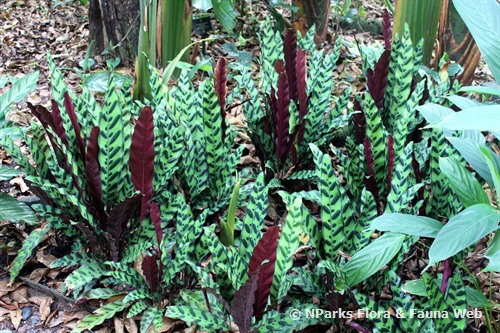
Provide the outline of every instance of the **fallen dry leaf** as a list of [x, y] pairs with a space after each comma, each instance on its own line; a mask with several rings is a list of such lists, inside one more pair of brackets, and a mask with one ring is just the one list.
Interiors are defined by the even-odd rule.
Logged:
[[124, 324], [121, 319], [115, 316], [113, 319], [114, 326], [115, 332], [116, 333], [124, 333]]
[[136, 324], [134, 319], [132, 318], [128, 318], [125, 322], [124, 324], [126, 329], [127, 329], [128, 333], [138, 333], [138, 329], [137, 324]]
[[39, 249], [41, 250], [37, 251], [36, 258], [38, 261], [47, 267], [50, 268], [51, 263], [57, 259], [56, 257], [50, 254], [44, 253], [43, 249]]
[[20, 309], [18, 307], [16, 310], [12, 311], [10, 311], [10, 317], [12, 324], [17, 331], [22, 319], [22, 313]]
[[40, 318], [41, 321], [45, 321], [50, 314], [51, 313], [51, 309], [50, 307], [53, 302], [54, 302], [53, 298], [52, 298], [48, 296], [35, 296], [30, 298], [30, 301], [38, 305], [39, 306]]
[[29, 301], [28, 291], [28, 287], [24, 286], [22, 286], [11, 292], [9, 296], [13, 301], [21, 304], [24, 303], [28, 303]]
[[18, 185], [19, 188], [22, 193], [28, 192], [29, 188], [25, 183], [22, 177], [16, 177], [8, 182], [12, 185]]
[[67, 324], [73, 321], [74, 321], [76, 326], [77, 321], [81, 320], [82, 319], [89, 314], [87, 311], [79, 310], [81, 311], [59, 311], [58, 315], [51, 319], [49, 323], [48, 324], [49, 327], [53, 327], [57, 326], [61, 324]]

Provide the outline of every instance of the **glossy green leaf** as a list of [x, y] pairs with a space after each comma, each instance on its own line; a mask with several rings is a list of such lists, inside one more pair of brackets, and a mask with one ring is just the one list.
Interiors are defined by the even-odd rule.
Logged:
[[440, 169], [449, 180], [449, 184], [457, 195], [465, 207], [483, 203], [485, 204], [489, 204], [489, 200], [487, 195], [478, 181], [460, 162], [452, 158], [441, 158], [439, 161], [439, 165]]
[[37, 247], [41, 240], [47, 233], [51, 228], [50, 222], [43, 227], [38, 229], [33, 230], [29, 236], [24, 240], [21, 248], [18, 252], [16, 257], [12, 263], [10, 269], [10, 279], [12, 283], [18, 275], [23, 266], [26, 261], [31, 255], [34, 249]]
[[492, 86], [467, 86], [460, 88], [459, 92], [473, 93], [482, 94], [487, 94], [491, 95], [500, 96], [500, 87], [494, 83], [494, 85]]
[[488, 265], [487, 266], [484, 270], [485, 272], [490, 271], [496, 272], [500, 272], [500, 233], [497, 232], [494, 237], [489, 244], [487, 252], [486, 252], [485, 256], [489, 261]]
[[219, 22], [224, 28], [228, 32], [232, 32], [236, 24], [237, 12], [236, 12], [232, 3], [230, 0], [212, 0], [212, 6], [216, 16]]
[[12, 103], [16, 103], [21, 101], [32, 91], [36, 89], [39, 75], [39, 71], [35, 71], [19, 79], [15, 80], [10, 88], [4, 93], [0, 95], [0, 115], [7, 111], [9, 107]]
[[25, 221], [27, 224], [32, 225], [36, 224], [37, 218], [31, 208], [23, 203], [19, 201], [15, 198], [5, 193], [0, 193], [0, 220], [7, 220], [13, 223], [21, 221]]
[[21, 173], [20, 171], [6, 166], [0, 165], [0, 181], [8, 181], [17, 176]]
[[344, 273], [347, 277], [347, 282], [349, 286], [353, 286], [373, 275], [394, 258], [401, 248], [406, 237], [405, 235], [398, 233], [386, 233], [355, 254], [353, 256], [344, 267]]
[[470, 139], [464, 139], [453, 137], [447, 137], [447, 140], [459, 151], [461, 155], [481, 177], [485, 180], [490, 184], [494, 184], [490, 173], [489, 168], [482, 153], [480, 149], [481, 145]]
[[474, 244], [485, 236], [498, 229], [498, 225], [500, 218], [499, 212], [489, 205], [485, 204], [478, 204], [469, 207], [460, 213], [451, 218], [449, 222], [444, 226], [438, 234], [429, 251], [429, 266], [446, 259]]
[[458, 112], [455, 112], [446, 116], [439, 121], [428, 125], [423, 128], [433, 128], [453, 130], [481, 130], [479, 131], [497, 130], [500, 123], [500, 105], [489, 105], [485, 106], [481, 106], [471, 107]]
[[453, 0], [453, 4], [472, 35], [496, 81], [500, 83], [500, 57], [497, 56], [500, 54], [500, 21], [498, 17], [500, 10], [500, 4], [495, 0], [483, 0], [472, 3], [468, 0]]
[[494, 186], [496, 193], [497, 199], [500, 198], [500, 166], [495, 162], [499, 162], [498, 161], [499, 156], [489, 149], [485, 147], [481, 147], [480, 149], [485, 159], [485, 161], [488, 167], [490, 174], [492, 178], [492, 183], [490, 183], [490, 186]]
[[397, 232], [408, 235], [422, 237], [435, 238], [442, 227], [442, 223], [434, 219], [422, 216], [417, 216], [408, 214], [394, 213], [385, 214], [374, 219], [371, 225], [372, 229], [383, 231]]

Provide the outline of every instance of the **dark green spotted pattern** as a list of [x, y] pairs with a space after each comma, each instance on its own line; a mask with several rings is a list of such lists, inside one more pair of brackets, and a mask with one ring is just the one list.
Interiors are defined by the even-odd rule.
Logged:
[[243, 221], [243, 226], [241, 231], [240, 246], [240, 253], [245, 262], [249, 263], [253, 251], [258, 242], [261, 237], [261, 230], [264, 225], [264, 219], [267, 214], [268, 202], [268, 188], [265, 183], [265, 177], [264, 173], [260, 173], [255, 181], [252, 191], [249, 198], [245, 217]]
[[127, 180], [124, 176], [124, 169], [129, 170], [122, 167], [127, 164], [130, 145], [131, 132], [130, 117], [131, 116], [127, 109], [121, 109], [121, 98], [111, 77], [110, 79], [106, 99], [99, 121], [99, 126], [100, 130], [98, 139], [98, 143], [100, 148], [98, 158], [100, 167], [103, 197], [104, 204], [115, 204], [123, 198], [122, 190]]
[[405, 104], [410, 94], [412, 81], [413, 77], [414, 63], [413, 46], [407, 24], [403, 36], [397, 37], [393, 43], [389, 68], [386, 91], [384, 96], [383, 115], [383, 120], [388, 132], [392, 135], [395, 130], [396, 122], [401, 123], [401, 120], [404, 119], [403, 114], [406, 114]]

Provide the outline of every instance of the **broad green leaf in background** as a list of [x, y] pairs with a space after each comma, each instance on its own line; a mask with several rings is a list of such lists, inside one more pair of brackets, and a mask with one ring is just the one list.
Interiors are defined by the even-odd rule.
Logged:
[[493, 185], [496, 191], [497, 199], [500, 197], [500, 168], [497, 162], [496, 164], [495, 158], [498, 158], [498, 155], [497, 155], [489, 149], [485, 147], [480, 147], [481, 151], [485, 158], [486, 163], [489, 169], [491, 177], [492, 177], [493, 184], [491, 182], [489, 186]]
[[[428, 123], [435, 123], [452, 114], [455, 113], [452, 109], [436, 104], [430, 103], [417, 107], [417, 110], [421, 113]], [[452, 136], [453, 132], [444, 128], [443, 133], [447, 136]]]
[[433, 128], [453, 130], [479, 130], [483, 131], [496, 130], [500, 127], [500, 105], [486, 105], [480, 106], [470, 107], [459, 112], [455, 112], [446, 116], [436, 123], [431, 123], [423, 128]]
[[233, 5], [230, 0], [212, 0], [213, 9], [217, 18], [219, 22], [224, 28], [228, 32], [232, 32], [236, 24], [237, 13], [235, 10]]
[[23, 221], [30, 225], [33, 225], [37, 223], [37, 218], [31, 208], [17, 200], [17, 199], [5, 193], [0, 193], [0, 221], [7, 220], [13, 223]]
[[453, 0], [453, 4], [472, 35], [482, 54], [496, 81], [500, 83], [500, 14], [500, 3], [496, 0], [482, 0], [478, 1], [462, 0]]
[[[109, 71], [97, 71], [93, 73], [86, 76], [84, 80], [84, 84], [90, 91], [95, 92], [101, 93], [105, 94], [108, 88], [108, 83], [110, 75]], [[115, 71], [113, 74], [113, 82], [118, 88], [122, 87], [126, 83], [133, 83], [133, 78], [129, 76]]]
[[497, 85], [499, 84], [493, 83], [496, 86], [467, 86], [460, 88], [459, 92], [473, 93], [482, 94], [487, 94], [491, 95], [500, 96], [500, 86]]
[[192, 4], [194, 8], [198, 9], [202, 11], [207, 11], [212, 8], [212, 1], [210, 0], [193, 0]]
[[7, 111], [9, 107], [12, 103], [16, 103], [21, 101], [32, 91], [36, 89], [39, 76], [39, 72], [35, 71], [23, 77], [12, 82], [12, 85], [9, 90], [0, 96], [0, 116]]
[[355, 254], [353, 256], [344, 267], [343, 271], [347, 278], [347, 283], [351, 287], [373, 275], [395, 257], [400, 250], [403, 243], [406, 238], [404, 234], [390, 232], [383, 235]]
[[480, 149], [483, 145], [479, 144], [473, 140], [469, 139], [465, 139], [453, 137], [447, 137], [447, 140], [458, 150], [461, 155], [470, 165], [484, 180], [490, 184], [493, 184], [493, 180], [490, 173], [489, 168], [482, 153]]
[[183, 48], [178, 54], [169, 64], [165, 69], [162, 76], [162, 83], [164, 84], [168, 84], [177, 66], [185, 52], [191, 48], [195, 44], [207, 41], [212, 41], [215, 39], [211, 38], [205, 38], [207, 39], [202, 39], [194, 42]]
[[0, 165], [0, 181], [7, 181], [17, 176], [21, 173], [19, 170], [5, 166]]
[[448, 100], [457, 106], [461, 109], [464, 109], [472, 107], [481, 106], [483, 105], [479, 102], [475, 100], [465, 97], [457, 95], [452, 95], [445, 98], [449, 99]]
[[460, 213], [451, 218], [447, 224], [443, 226], [430, 248], [429, 253], [429, 262], [428, 267], [438, 262], [446, 259], [474, 244], [482, 238], [498, 229], [500, 214], [493, 207], [488, 204], [478, 204], [469, 207]]
[[440, 169], [449, 180], [449, 184], [457, 195], [464, 206], [467, 207], [477, 204], [490, 204], [489, 199], [486, 193], [483, 189], [481, 185], [477, 180], [466, 168], [453, 158], [440, 158], [439, 163]]
[[2, 122], [0, 119], [0, 141], [5, 141], [7, 137], [9, 137], [13, 140], [18, 140], [24, 137], [22, 131], [27, 129], [26, 128], [16, 127], [18, 126], [1, 128], [2, 126]]
[[422, 237], [435, 238], [442, 227], [442, 223], [434, 219], [428, 217], [397, 213], [390, 213], [378, 217], [372, 221], [371, 227], [376, 230], [385, 231], [397, 232], [408, 235]]
[[490, 271], [499, 272], [500, 272], [500, 233], [498, 232], [497, 232], [490, 243], [487, 251], [485, 255], [485, 257], [489, 260], [489, 264], [487, 266], [484, 270], [484, 272]]

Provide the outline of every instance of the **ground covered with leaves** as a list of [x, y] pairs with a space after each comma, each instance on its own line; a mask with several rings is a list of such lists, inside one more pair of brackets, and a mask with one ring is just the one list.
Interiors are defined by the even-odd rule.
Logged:
[[[88, 32], [86, 8], [78, 2], [14, 0], [0, 4], [0, 40], [2, 47], [0, 53], [0, 76], [20, 77], [34, 71], [39, 71], [38, 87], [29, 94], [26, 100], [35, 105], [50, 105], [51, 91], [48, 76], [47, 52], [51, 53], [58, 66], [63, 68], [66, 82], [76, 92], [80, 92], [81, 74], [84, 60], [88, 45]], [[67, 239], [60, 234], [50, 233], [46, 235], [21, 272], [16, 282], [10, 284], [8, 268], [32, 226], [22, 223], [14, 224], [4, 220], [0, 225], [0, 329], [2, 333], [13, 332], [27, 333], [48, 332], [66, 332], [75, 327], [76, 323], [100, 305], [97, 300], [79, 304], [61, 289], [64, 279], [71, 271], [67, 268], [50, 268], [51, 263], [69, 253], [71, 249]], [[356, 49], [343, 46], [334, 74], [337, 89], [342, 90], [349, 86], [356, 92], [364, 90], [365, 84], [362, 78], [361, 62]], [[481, 291], [497, 305], [500, 301], [500, 275], [481, 273], [486, 245], [484, 240], [478, 244], [465, 261], [467, 266], [479, 279]], [[417, 279], [425, 264], [421, 259], [427, 251], [428, 244], [419, 244], [407, 258], [401, 271], [403, 280]], [[0, 190], [28, 203], [32, 195], [22, 175], [7, 182], [0, 179]], [[102, 328], [93, 332], [139, 332], [138, 319], [115, 317]], [[352, 42], [356, 40], [370, 43], [382, 41], [382, 37], [372, 32], [361, 31], [358, 27], [346, 28], [340, 32], [346, 41]], [[18, 125], [25, 126], [34, 120], [28, 112], [26, 101], [21, 101], [15, 105], [8, 119]], [[258, 165], [255, 149], [245, 137], [239, 137], [236, 141], [247, 148], [238, 165], [242, 169]], [[222, 39], [207, 46], [207, 54], [216, 58], [220, 56], [239, 57], [231, 52], [226, 40]], [[381, 20], [383, 8], [372, 1], [364, 1], [367, 20]], [[192, 332], [183, 322], [164, 319], [161, 332], [185, 331]], [[243, 35], [246, 40], [246, 49], [253, 57], [260, 52], [256, 38], [246, 34], [244, 25]], [[283, 204], [270, 198], [268, 221], [274, 221], [282, 212]], [[235, 104], [231, 111], [230, 124], [242, 127], [241, 107]], [[106, 67], [106, 56], [99, 55], [93, 57], [92, 72]], [[10, 155], [0, 148], [0, 161], [2, 165], [17, 167]], [[263, 8], [257, 6], [253, 9], [256, 21], [261, 20], [267, 14]], [[307, 259], [307, 249], [299, 248], [294, 258], [297, 262]], [[484, 317], [469, 325], [479, 328], [473, 332], [484, 332]], [[131, 75], [131, 69], [118, 66], [117, 71], [125, 75]], [[478, 69], [479, 80], [489, 77], [486, 70]], [[9, 89], [7, 85], [0, 88], [0, 94]], [[498, 328], [498, 312], [493, 325]], [[318, 208], [312, 205], [311, 210], [317, 212]], [[98, 77], [92, 84], [99, 85]], [[383, 293], [381, 298], [390, 297]]]

